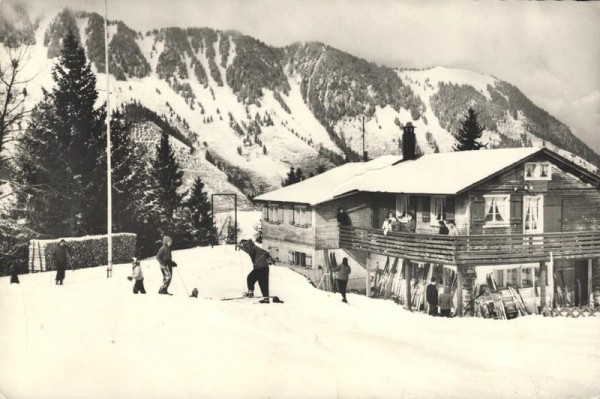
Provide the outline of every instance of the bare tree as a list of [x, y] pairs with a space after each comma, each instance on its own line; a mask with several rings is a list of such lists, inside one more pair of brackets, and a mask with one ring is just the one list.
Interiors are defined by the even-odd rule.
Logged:
[[27, 83], [32, 79], [23, 78], [23, 70], [30, 58], [29, 50], [29, 46], [21, 46], [17, 48], [9, 48], [3, 47], [3, 54], [0, 59], [8, 61], [0, 61], [0, 168], [5, 160], [3, 156], [7, 144], [16, 139], [17, 134], [24, 128], [25, 119], [31, 110], [27, 109], [25, 103], [27, 96]]

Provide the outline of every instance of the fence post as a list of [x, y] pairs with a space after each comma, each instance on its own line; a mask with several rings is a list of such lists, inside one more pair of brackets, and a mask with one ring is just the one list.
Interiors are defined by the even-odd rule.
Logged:
[[459, 265], [457, 265], [457, 300], [456, 313], [459, 317], [463, 317], [463, 284], [462, 267]]
[[[547, 303], [546, 298], [546, 283], [547, 269], [545, 261], [541, 261], [540, 264], [540, 305], [542, 312], [543, 315], [546, 310]], [[535, 275], [534, 278], [535, 280]]]
[[405, 258], [403, 260], [403, 264], [405, 271], [406, 296], [406, 310], [411, 311], [411, 277], [412, 265], [410, 260]]

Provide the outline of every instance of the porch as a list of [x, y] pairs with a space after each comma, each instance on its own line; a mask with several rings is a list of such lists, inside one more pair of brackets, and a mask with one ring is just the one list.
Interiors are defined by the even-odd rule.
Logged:
[[[600, 258], [600, 231], [587, 231], [552, 233], [525, 235], [480, 235], [458, 236], [437, 235], [391, 232], [384, 236], [382, 230], [348, 226], [341, 226], [340, 231], [339, 244], [341, 248], [349, 248], [379, 255], [400, 258], [406, 263], [417, 262], [455, 266], [457, 271], [457, 290], [456, 313], [462, 316], [463, 306], [463, 295], [470, 296], [469, 278], [476, 266], [484, 266], [538, 263], [542, 281], [550, 281], [550, 297], [555, 288], [552, 282], [553, 270], [548, 271], [547, 261], [554, 260], [587, 260]], [[540, 291], [540, 306], [543, 310], [547, 309], [546, 286], [542, 284], [538, 287]], [[411, 299], [410, 272], [412, 268], [406, 267], [409, 275], [405, 277], [405, 286], [402, 291]], [[405, 301], [406, 308], [411, 309], [411, 301]]]

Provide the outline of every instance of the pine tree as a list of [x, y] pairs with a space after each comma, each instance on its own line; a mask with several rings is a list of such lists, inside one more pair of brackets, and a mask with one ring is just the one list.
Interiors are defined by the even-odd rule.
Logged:
[[196, 233], [197, 238], [200, 245], [208, 245], [213, 241], [216, 234], [211, 208], [211, 204], [208, 198], [208, 194], [204, 190], [204, 184], [201, 178], [198, 176], [195, 180], [189, 197], [184, 204], [191, 211], [191, 223]]
[[96, 80], [82, 48], [74, 32], [69, 30], [64, 38], [60, 58], [53, 68], [52, 77], [56, 84], [51, 93], [45, 93], [42, 102], [37, 106], [27, 130], [22, 138], [17, 169], [23, 172], [21, 181], [27, 187], [23, 190], [32, 197], [31, 213], [36, 213], [38, 227], [52, 233], [74, 235], [81, 233], [93, 234], [106, 231], [106, 174], [99, 159], [105, 149], [104, 108], [94, 109], [98, 95], [95, 88]]
[[297, 183], [295, 170], [293, 166], [291, 166], [289, 171], [285, 180], [282, 181], [282, 187]]
[[182, 184], [183, 173], [180, 169], [169, 141], [169, 135], [163, 131], [160, 142], [156, 148], [156, 157], [153, 164], [154, 168], [153, 170], [159, 185], [159, 201], [164, 210], [166, 218], [171, 218], [175, 210], [180, 204], [184, 194], [177, 193]]
[[458, 132], [457, 140], [458, 142], [453, 148], [454, 151], [459, 151], [478, 150], [487, 146], [479, 142], [479, 140], [485, 127], [480, 126], [477, 120], [477, 114], [473, 108], [469, 107], [467, 114], [462, 122], [462, 125]]

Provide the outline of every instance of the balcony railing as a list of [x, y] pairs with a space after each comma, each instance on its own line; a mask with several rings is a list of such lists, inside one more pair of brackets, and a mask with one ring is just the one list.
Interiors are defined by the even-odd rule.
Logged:
[[341, 226], [340, 231], [340, 247], [408, 259], [415, 261], [453, 265], [480, 265], [509, 264], [548, 261], [551, 253], [555, 259], [587, 259], [600, 257], [600, 231], [587, 231], [518, 235], [480, 235], [458, 236], [437, 235], [391, 232], [386, 235], [380, 230], [346, 226]]

